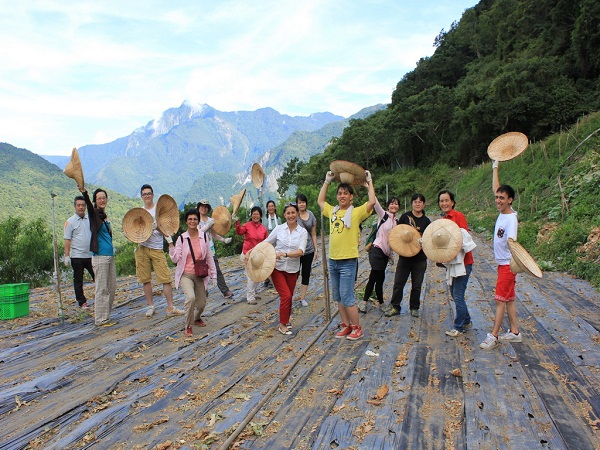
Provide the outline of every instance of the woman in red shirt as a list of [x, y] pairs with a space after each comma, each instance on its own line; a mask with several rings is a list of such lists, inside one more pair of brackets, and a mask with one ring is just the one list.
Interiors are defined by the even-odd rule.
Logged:
[[[456, 337], [472, 327], [471, 318], [464, 297], [469, 278], [472, 271], [473, 259], [472, 252], [465, 253], [464, 262], [466, 275], [454, 278], [449, 290], [454, 300], [456, 311], [453, 329], [445, 332], [449, 336]], [[440, 208], [444, 214], [443, 218], [451, 220], [456, 223], [459, 227], [468, 231], [468, 224], [464, 214], [454, 209], [455, 203], [454, 194], [448, 190], [443, 190], [438, 193], [438, 203]]]
[[[265, 226], [261, 224], [262, 210], [259, 206], [254, 206], [251, 210], [251, 220], [243, 225], [242, 226], [236, 216], [231, 216], [235, 221], [235, 229], [237, 234], [244, 237], [241, 258], [244, 263], [246, 254], [259, 243], [265, 240], [268, 236], [268, 232]], [[257, 304], [256, 299], [256, 291], [259, 284], [251, 280], [246, 273], [247, 277], [247, 302], [253, 305]]]

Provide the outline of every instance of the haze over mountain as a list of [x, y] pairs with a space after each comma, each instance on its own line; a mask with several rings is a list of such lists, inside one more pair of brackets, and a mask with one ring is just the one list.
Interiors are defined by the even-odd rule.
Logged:
[[[180, 203], [193, 202], [204, 196], [215, 204], [226, 203], [231, 195], [250, 183], [249, 171], [253, 163], [259, 162], [267, 174], [264, 189], [266, 195], [276, 195], [277, 181], [287, 163], [294, 157], [304, 161], [314, 154], [323, 151], [330, 140], [341, 135], [350, 120], [327, 112], [316, 113], [303, 117], [284, 116], [270, 107], [252, 111], [222, 112], [207, 105], [195, 106], [185, 102], [180, 107], [166, 110], [161, 117], [133, 131], [130, 135], [105, 144], [84, 146], [78, 149], [86, 180], [97, 185], [109, 188], [128, 196], [138, 196], [140, 186], [145, 183], [152, 184], [157, 193], [169, 193]], [[385, 107], [379, 104], [362, 110], [350, 118], [363, 118]], [[46, 156], [45, 158], [63, 168], [69, 158]], [[249, 199], [256, 193], [248, 192]]]

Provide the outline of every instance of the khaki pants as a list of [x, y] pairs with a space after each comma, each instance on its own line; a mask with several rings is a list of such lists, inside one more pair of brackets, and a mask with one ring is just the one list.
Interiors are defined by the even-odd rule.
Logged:
[[[185, 296], [185, 301], [184, 305], [185, 313], [186, 326], [192, 326], [195, 319], [199, 319], [205, 308], [206, 304], [206, 289], [204, 285], [204, 279], [197, 277], [194, 275], [183, 273], [181, 278], [179, 284], [183, 291]], [[194, 314], [195, 309], [198, 311]]]
[[92, 263], [95, 276], [95, 325], [102, 325], [110, 320], [110, 314], [115, 297], [116, 291], [116, 270], [115, 261], [113, 256], [92, 256]]

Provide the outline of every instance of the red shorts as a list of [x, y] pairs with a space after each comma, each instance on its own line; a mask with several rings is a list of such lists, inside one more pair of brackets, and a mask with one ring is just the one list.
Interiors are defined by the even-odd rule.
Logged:
[[495, 292], [495, 300], [502, 302], [507, 302], [514, 301], [516, 297], [515, 290], [516, 278], [516, 274], [511, 271], [509, 265], [499, 265], [497, 271], [498, 275]]

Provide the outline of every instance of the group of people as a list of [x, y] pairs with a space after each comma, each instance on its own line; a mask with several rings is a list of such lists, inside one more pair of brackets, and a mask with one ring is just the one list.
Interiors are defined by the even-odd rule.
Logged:
[[[385, 210], [376, 199], [371, 172], [365, 171], [365, 185], [368, 195], [367, 201], [358, 207], [353, 204], [355, 193], [353, 186], [343, 182], [337, 185], [335, 206], [326, 201], [328, 187], [336, 177], [329, 170], [316, 200], [323, 215], [330, 223], [328, 262], [332, 297], [337, 304], [342, 324], [334, 337], [356, 340], [364, 336], [360, 321], [360, 311], [365, 312], [369, 298], [382, 305], [385, 316], [390, 317], [400, 314], [404, 288], [410, 275], [412, 284], [409, 297], [409, 310], [412, 317], [419, 317], [422, 285], [427, 268], [427, 257], [422, 250], [412, 257], [398, 256], [391, 301], [384, 306], [383, 289], [387, 264], [393, 261], [393, 252], [388, 241], [389, 233], [399, 224], [411, 225], [421, 236], [431, 222], [424, 211], [425, 197], [418, 192], [411, 197], [411, 210], [399, 215], [400, 206], [398, 198], [392, 196]], [[135, 248], [136, 273], [148, 303], [147, 316], [155, 314], [150, 273], [155, 272], [157, 282], [162, 284], [167, 304], [167, 315], [183, 315], [185, 319], [185, 335], [193, 335], [192, 325], [206, 326], [202, 318], [209, 288], [218, 287], [225, 299], [233, 296], [222, 274], [214, 248], [214, 239], [228, 244], [232, 239], [223, 237], [213, 231], [214, 220], [208, 216], [212, 208], [208, 200], [201, 200], [196, 207], [185, 212], [186, 231], [173, 242], [172, 236], [164, 236], [155, 226], [150, 238]], [[283, 222], [278, 218], [274, 201], [268, 201], [265, 217], [260, 206], [251, 207], [249, 222], [242, 225], [234, 213], [232, 217], [236, 234], [244, 237], [241, 258], [245, 263], [256, 246], [263, 241], [274, 246], [276, 260], [270, 278], [280, 298], [278, 331], [285, 335], [292, 334], [291, 311], [297, 279], [301, 275], [302, 283], [298, 303], [308, 307], [306, 296], [313, 262], [319, 257], [316, 234], [317, 219], [307, 208], [308, 200], [304, 194], [297, 194], [295, 202], [287, 203], [283, 210]], [[95, 324], [101, 326], [115, 325], [109, 315], [115, 298], [116, 276], [111, 225], [106, 213], [108, 194], [102, 189], [95, 189], [91, 201], [86, 190], [80, 187], [82, 195], [75, 198], [75, 213], [65, 224], [65, 263], [73, 267], [76, 300], [83, 309], [88, 306], [83, 290], [83, 274], [86, 269], [95, 281]], [[493, 162], [493, 189], [499, 214], [494, 233], [494, 252], [498, 267], [498, 278], [496, 286], [496, 313], [493, 328], [479, 347], [486, 349], [495, 348], [500, 340], [521, 342], [515, 304], [515, 275], [509, 268], [511, 255], [508, 245], [508, 238], [516, 239], [518, 224], [512, 205], [515, 195], [512, 187], [499, 184], [498, 161]], [[448, 283], [456, 309], [453, 328], [445, 333], [455, 338], [473, 326], [465, 300], [465, 293], [473, 265], [471, 250], [460, 253], [459, 269], [453, 272]], [[377, 215], [376, 236], [369, 253], [371, 270], [362, 301], [357, 304], [354, 289], [358, 267], [360, 227], [374, 209]], [[455, 209], [456, 204], [453, 192], [444, 189], [438, 193], [437, 201], [444, 218], [453, 221], [466, 233], [469, 227], [465, 216]], [[146, 209], [156, 222], [153, 188], [146, 184], [139, 190]], [[246, 301], [251, 305], [257, 304], [259, 284], [247, 274]], [[175, 309], [171, 285], [174, 281], [175, 288], [181, 287], [185, 296], [184, 310]], [[173, 281], [163, 250], [163, 238], [169, 244], [169, 257], [177, 266]], [[505, 311], [508, 315], [510, 326], [506, 333], [499, 334]]]
[[[376, 199], [374, 206], [378, 219], [376, 226], [376, 237], [369, 251], [369, 259], [371, 270], [359, 310], [365, 313], [367, 302], [370, 298], [381, 305], [385, 316], [390, 317], [400, 314], [404, 288], [410, 275], [412, 284], [409, 297], [410, 316], [419, 317], [420, 302], [422, 285], [427, 268], [427, 258], [422, 249], [415, 255], [410, 257], [399, 255], [395, 273], [392, 295], [389, 305], [384, 305], [383, 290], [386, 266], [393, 258], [393, 252], [388, 242], [389, 235], [394, 226], [401, 224], [409, 225], [416, 229], [421, 236], [431, 222], [424, 212], [425, 197], [418, 192], [411, 197], [411, 210], [404, 213], [398, 218], [399, 204], [397, 197], [390, 198], [386, 212]], [[515, 342], [522, 342], [522, 337], [519, 331], [515, 301], [516, 274], [510, 270], [511, 254], [507, 239], [517, 240], [518, 222], [516, 214], [512, 207], [516, 192], [510, 185], [500, 185], [498, 171], [498, 160], [492, 163], [493, 176], [492, 185], [497, 209], [499, 213], [494, 229], [494, 254], [498, 267], [495, 293], [496, 311], [493, 328], [480, 345], [482, 349], [491, 349], [496, 347], [500, 340]], [[455, 309], [453, 328], [444, 333], [449, 336], [457, 337], [472, 328], [472, 322], [465, 299], [465, 294], [474, 261], [472, 253], [473, 244], [468, 233], [468, 224], [464, 214], [455, 209], [456, 204], [454, 194], [448, 190], [443, 190], [438, 193], [437, 203], [443, 214], [442, 218], [450, 220], [459, 226], [463, 235], [463, 248], [457, 256], [458, 264], [447, 277], [451, 295], [454, 301]], [[505, 333], [500, 334], [504, 313], [508, 316], [510, 327]], [[330, 181], [329, 174], [325, 181], [324, 188]], [[337, 334], [349, 333], [347, 329]], [[372, 299], [373, 288], [376, 297]]]

